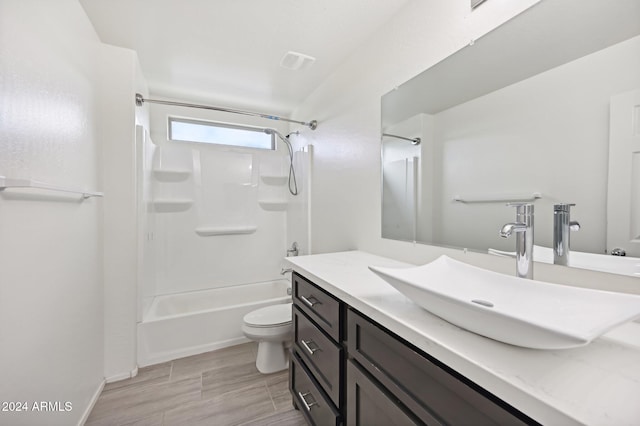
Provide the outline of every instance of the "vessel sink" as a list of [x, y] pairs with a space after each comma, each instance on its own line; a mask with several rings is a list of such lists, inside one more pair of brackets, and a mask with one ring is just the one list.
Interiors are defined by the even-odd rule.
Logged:
[[471, 332], [502, 342], [523, 347], [539, 349], [563, 349], [582, 346], [617, 326], [640, 317], [640, 296], [567, 286], [519, 278], [482, 269], [441, 255], [437, 260], [422, 266], [407, 268], [393, 268], [372, 266], [368, 268], [421, 307], [445, 320]]
[[[578, 268], [638, 277], [640, 277], [640, 258], [625, 256], [616, 256], [575, 251], [571, 251], [569, 258], [569, 266]], [[533, 252], [533, 260], [539, 262], [553, 264], [554, 260], [553, 249], [546, 247], [534, 245]], [[517, 253], [489, 248], [487, 253], [499, 256], [515, 257]]]

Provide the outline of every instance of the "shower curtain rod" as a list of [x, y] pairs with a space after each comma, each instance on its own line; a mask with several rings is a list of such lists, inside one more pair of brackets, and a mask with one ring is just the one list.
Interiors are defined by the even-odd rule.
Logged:
[[255, 116], [273, 120], [284, 121], [308, 126], [312, 130], [316, 130], [318, 122], [315, 120], [308, 122], [298, 121], [273, 115], [269, 115], [265, 114], [239, 110], [213, 106], [202, 105], [154, 99], [146, 99], [140, 94], [136, 92], [135, 101], [137, 106], [142, 106], [144, 102], [166, 105], [185, 107], [202, 109], [226, 112], [244, 115]]
[[418, 137], [414, 138], [409, 138], [402, 136], [391, 134], [386, 133], [382, 133], [382, 136], [384, 136], [396, 138], [409, 141], [414, 145], [419, 145], [421, 141], [421, 138]]

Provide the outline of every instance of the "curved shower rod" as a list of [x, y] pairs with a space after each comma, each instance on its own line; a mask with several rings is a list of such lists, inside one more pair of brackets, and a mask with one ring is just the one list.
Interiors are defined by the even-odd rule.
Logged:
[[382, 136], [384, 136], [396, 138], [409, 141], [414, 145], [419, 145], [421, 142], [421, 138], [418, 137], [414, 138], [409, 138], [402, 136], [386, 133], [382, 133]]
[[142, 94], [136, 93], [135, 100], [137, 106], [142, 106], [144, 102], [166, 105], [185, 107], [202, 109], [226, 112], [244, 115], [255, 116], [268, 119], [289, 122], [303, 125], [308, 127], [312, 130], [317, 129], [317, 120], [313, 120], [309, 122], [298, 121], [273, 115], [251, 112], [220, 107], [194, 104], [154, 99], [145, 99]]

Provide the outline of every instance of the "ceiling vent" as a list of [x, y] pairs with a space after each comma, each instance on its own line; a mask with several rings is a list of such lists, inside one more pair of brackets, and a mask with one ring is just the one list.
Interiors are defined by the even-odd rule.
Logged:
[[316, 59], [308, 55], [302, 54], [297, 52], [289, 51], [283, 57], [280, 62], [280, 66], [292, 70], [301, 70], [310, 67], [314, 63]]

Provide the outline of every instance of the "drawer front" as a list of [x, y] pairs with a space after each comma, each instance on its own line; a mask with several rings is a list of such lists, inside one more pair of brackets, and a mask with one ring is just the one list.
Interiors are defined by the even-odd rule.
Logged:
[[365, 371], [352, 361], [347, 361], [347, 396], [348, 400], [347, 411], [347, 426], [383, 426], [400, 425], [405, 426], [422, 425], [423, 423], [414, 417], [408, 410], [397, 403], [397, 399], [388, 393], [371, 379]]
[[336, 299], [298, 274], [294, 273], [293, 278], [293, 301], [298, 306], [329, 335], [337, 342], [341, 340], [340, 329], [340, 302]]
[[419, 353], [387, 331], [372, 323], [367, 319], [350, 309], [348, 313], [348, 354], [359, 362], [365, 369], [391, 392], [421, 420], [429, 424], [466, 424], [472, 418], [474, 425], [484, 425], [507, 424], [512, 425], [537, 424], [535, 422], [486, 391], [462, 378], [454, 372], [426, 355]]
[[340, 407], [340, 392], [341, 362], [343, 349], [337, 345], [327, 336], [296, 306], [294, 306], [293, 311], [294, 336], [296, 349], [312, 372], [314, 376], [337, 407]]
[[312, 374], [295, 351], [291, 351], [290, 382], [290, 389], [292, 393], [295, 404], [302, 413], [309, 424], [317, 426], [333, 425], [337, 426], [341, 424], [341, 419], [338, 412], [329, 399], [323, 392], [313, 378]]

